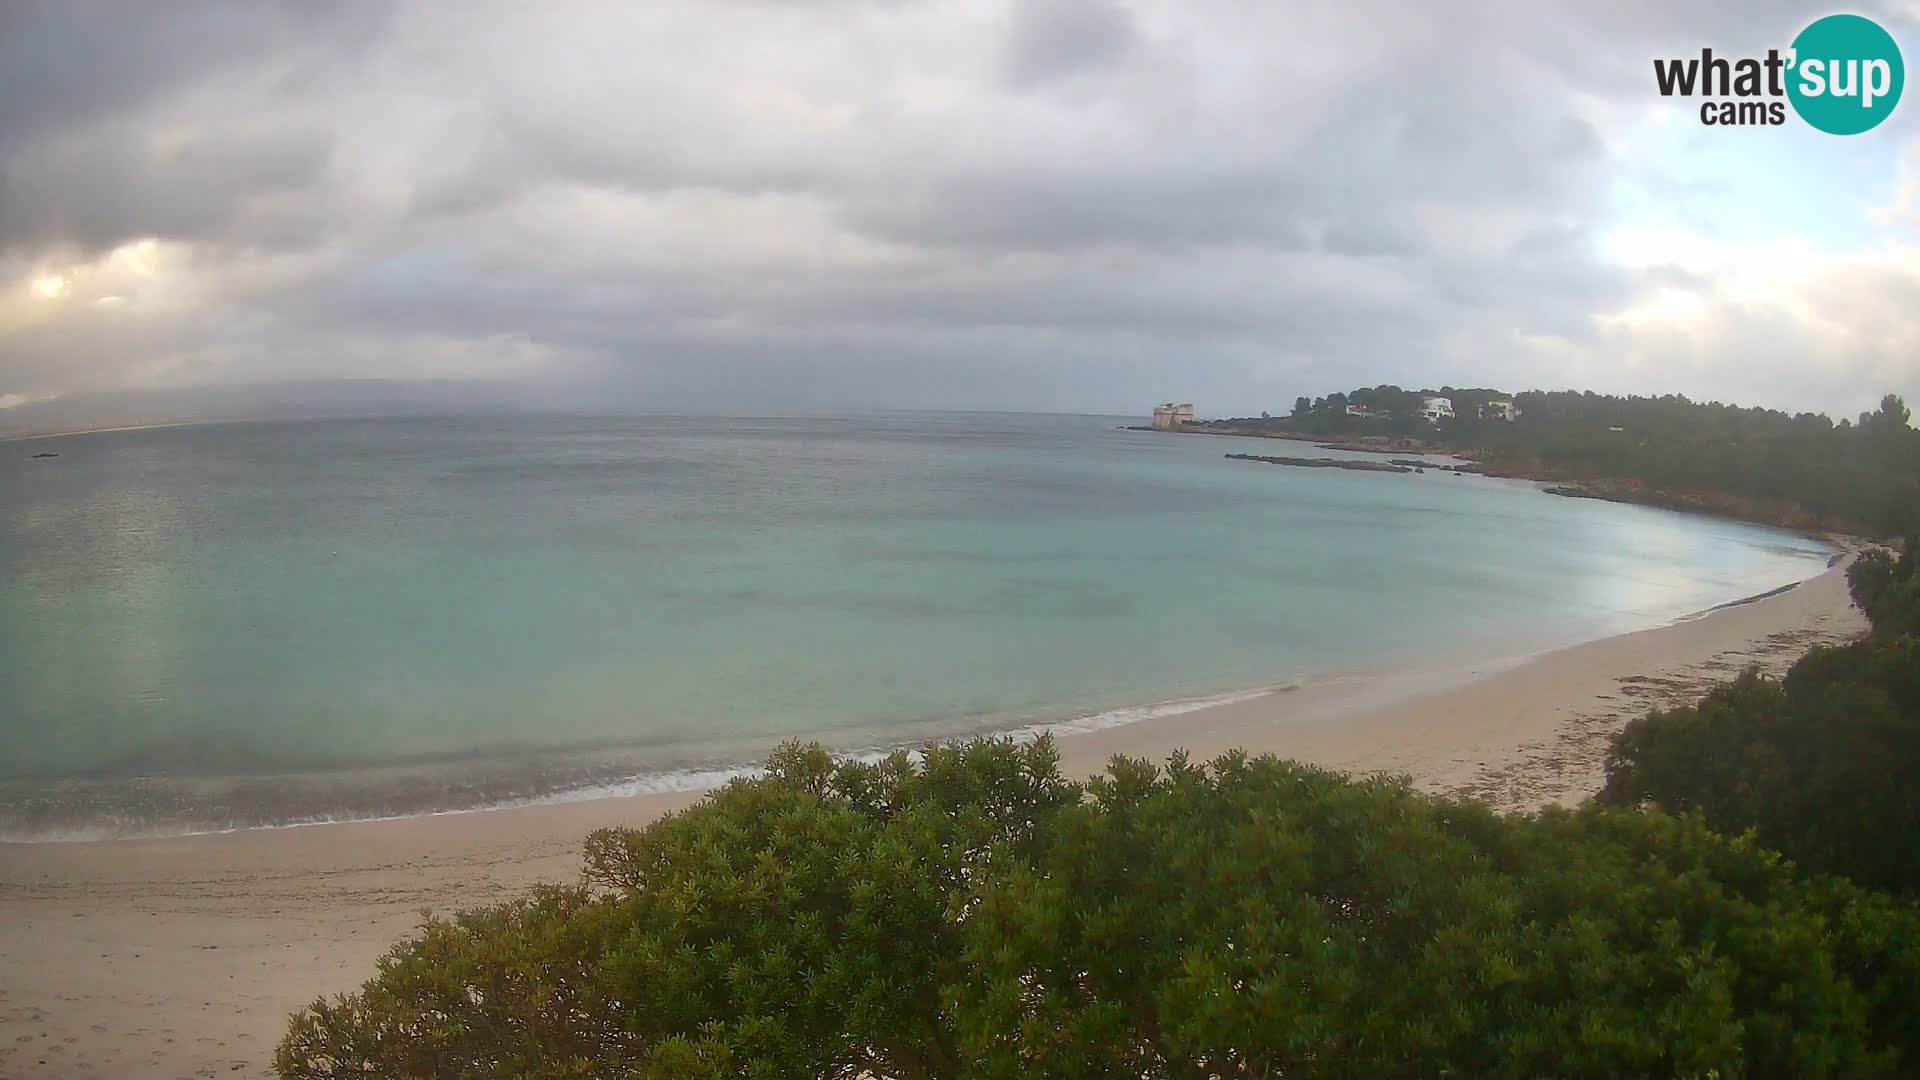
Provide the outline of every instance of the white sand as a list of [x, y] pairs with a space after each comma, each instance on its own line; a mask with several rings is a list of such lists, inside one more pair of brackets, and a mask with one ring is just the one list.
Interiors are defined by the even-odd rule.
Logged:
[[[699, 797], [675, 794], [447, 816], [154, 840], [0, 846], [0, 1077], [271, 1076], [271, 1055], [289, 1012], [322, 993], [349, 991], [372, 974], [375, 958], [417, 923], [420, 908], [446, 909], [509, 898], [533, 882], [574, 878], [581, 836], [600, 825], [641, 823]], [[1359, 772], [1405, 772], [1428, 790], [1467, 792], [1514, 809], [1578, 800], [1599, 787], [1606, 737], [1650, 706], [1682, 700], [1751, 663], [1782, 671], [1812, 642], [1848, 638], [1865, 628], [1837, 567], [1791, 591], [1674, 625], [1587, 643], [1502, 669], [1462, 672], [1438, 689], [1428, 676], [1341, 680], [1062, 740], [1068, 772], [1087, 775], [1114, 753], [1160, 758], [1178, 747], [1204, 758], [1236, 745]]]

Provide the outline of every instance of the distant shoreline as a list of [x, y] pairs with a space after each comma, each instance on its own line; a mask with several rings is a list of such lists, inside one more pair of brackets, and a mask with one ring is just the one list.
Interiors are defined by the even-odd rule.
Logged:
[[62, 437], [119, 432], [141, 431], [192, 426], [222, 422], [213, 420], [187, 420], [157, 423], [86, 428], [62, 431], [0, 436], [0, 443], [8, 443]]
[[1493, 478], [1523, 480], [1543, 485], [1544, 494], [1573, 498], [1584, 498], [1703, 515], [1790, 530], [1821, 540], [1844, 540], [1867, 533], [1853, 524], [1823, 521], [1798, 505], [1709, 490], [1678, 490], [1655, 487], [1640, 481], [1615, 477], [1576, 477], [1559, 470], [1531, 468], [1522, 462], [1485, 458], [1476, 450], [1409, 436], [1339, 436], [1247, 428], [1208, 422], [1213, 426], [1192, 425], [1168, 430], [1128, 424], [1120, 430], [1310, 442], [1325, 449], [1380, 455], [1428, 454], [1456, 458], [1465, 463], [1449, 471]]

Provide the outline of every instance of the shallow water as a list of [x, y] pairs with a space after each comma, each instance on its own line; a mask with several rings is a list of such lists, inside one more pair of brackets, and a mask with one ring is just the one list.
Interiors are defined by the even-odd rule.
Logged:
[[1540, 493], [1530, 484], [1470, 477], [1304, 470], [1223, 459], [1224, 453], [1304, 445], [1114, 430], [1119, 418], [890, 413], [846, 419], [502, 417], [233, 424], [112, 432], [0, 445], [0, 837], [85, 837], [459, 808], [626, 780], [676, 785], [675, 771], [749, 761], [786, 736], [861, 748], [1101, 714], [1124, 708], [1400, 663], [1438, 663], [1531, 651], [1653, 624], [1818, 573], [1828, 552], [1816, 542], [1772, 529]]

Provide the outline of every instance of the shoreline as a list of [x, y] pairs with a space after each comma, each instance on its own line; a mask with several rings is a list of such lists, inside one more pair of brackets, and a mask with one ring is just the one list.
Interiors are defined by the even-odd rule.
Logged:
[[1128, 425], [1119, 430], [1308, 442], [1322, 449], [1383, 456], [1413, 454], [1449, 457], [1465, 463], [1450, 470], [1465, 475], [1522, 480], [1538, 485], [1543, 494], [1640, 506], [1785, 529], [1824, 540], [1865, 532], [1857, 522], [1824, 518], [1795, 503], [1735, 494], [1716, 489], [1659, 488], [1638, 480], [1609, 476], [1581, 476], [1564, 469], [1552, 469], [1532, 459], [1489, 457], [1473, 447], [1455, 446], [1410, 435], [1365, 434], [1321, 435], [1283, 430], [1238, 428], [1221, 421], [1207, 421], [1168, 430]]
[[[0, 845], [0, 973], [0, 1077], [155, 1075], [266, 1076], [288, 1013], [322, 995], [349, 991], [372, 975], [377, 957], [416, 926], [423, 907], [442, 911], [510, 899], [540, 881], [577, 880], [581, 840], [594, 827], [642, 824], [699, 800], [704, 791], [679, 791], [436, 815], [147, 839]], [[1847, 596], [1844, 559], [1799, 583], [1649, 628], [1524, 657], [1455, 667], [1329, 678], [1059, 738], [1063, 773], [1084, 778], [1116, 753], [1160, 760], [1180, 748], [1202, 761], [1235, 746], [1358, 773], [1405, 773], [1423, 790], [1477, 797], [1503, 809], [1528, 809], [1585, 798], [1601, 781], [1607, 737], [1648, 708], [1686, 700], [1752, 662], [1777, 673], [1815, 642], [1849, 639], [1866, 626]]]
[[[1382, 773], [1407, 775], [1422, 791], [1478, 798], [1505, 812], [1523, 812], [1581, 802], [1603, 784], [1605, 743], [1626, 723], [1652, 709], [1687, 703], [1751, 665], [1778, 676], [1812, 645], [1852, 640], [1868, 626], [1847, 592], [1845, 557], [1807, 579], [1677, 617], [1667, 623], [1523, 656], [1471, 664], [1442, 678], [1429, 671], [1408, 671], [1319, 686], [1289, 694], [1285, 706], [1255, 701], [1197, 713], [1176, 743], [1200, 761], [1234, 748], [1283, 756], [1359, 775]], [[1173, 746], [1126, 739], [1119, 728], [1060, 746], [1069, 776], [1098, 768], [1112, 752], [1163, 758]]]
[[[40, 805], [41, 821], [20, 819], [0, 830], [0, 853], [9, 847], [182, 839], [521, 811], [547, 806], [687, 793], [697, 796], [758, 773], [769, 744], [693, 756], [676, 765], [633, 759], [614, 765], [626, 748], [614, 746], [530, 750], [523, 754], [409, 761], [300, 772], [42, 782], [44, 786], [0, 784], [0, 807]], [[1305, 690], [1303, 701], [1319, 702], [1328, 695], [1351, 696], [1350, 707], [1394, 686], [1413, 693], [1450, 687], [1462, 676], [1484, 678], [1568, 645], [1518, 651], [1468, 650], [1424, 654], [1418, 662], [1395, 661], [1309, 673], [1281, 682], [1226, 686], [1151, 701], [1102, 706], [1089, 711], [1056, 710], [1054, 716], [902, 727], [895, 737], [836, 745], [831, 732], [793, 734], [787, 738], [824, 743], [837, 758], [870, 761], [925, 745], [981, 737], [1029, 739], [1045, 734], [1065, 740]], [[1830, 570], [1860, 545], [1856, 541], [1825, 538], [1835, 549], [1824, 570], [1779, 586], [1677, 614], [1626, 634], [1680, 624], [1788, 592]], [[210, 806], [232, 805], [270, 792], [283, 810], [255, 810], [251, 817], [145, 819], [139, 806], [179, 806], [183, 797], [211, 798]], [[364, 809], [310, 803], [352, 785]], [[48, 812], [58, 799], [83, 812], [69, 820]], [[443, 802], [454, 789], [465, 791], [467, 799]], [[115, 817], [96, 817], [102, 806], [116, 807]]]
[[146, 424], [122, 425], [47, 432], [35, 432], [16, 434], [0, 435], [0, 443], [7, 443], [83, 435], [154, 430], [201, 425], [220, 421], [183, 420]]

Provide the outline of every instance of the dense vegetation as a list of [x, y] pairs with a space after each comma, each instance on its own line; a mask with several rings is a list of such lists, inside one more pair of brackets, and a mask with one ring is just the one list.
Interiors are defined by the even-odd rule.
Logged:
[[1808, 880], [1749, 838], [1725, 839], [1696, 816], [1602, 807], [1505, 818], [1478, 805], [1424, 796], [1391, 779], [1354, 780], [1284, 761], [1229, 755], [1202, 768], [1177, 757], [1163, 770], [1121, 759], [1087, 785], [1064, 780], [1051, 745], [982, 741], [870, 765], [834, 762], [817, 747], [783, 747], [760, 779], [739, 782], [646, 829], [598, 831], [588, 840], [585, 883], [436, 921], [391, 952], [362, 991], [295, 1016], [276, 1063], [286, 1077], [1331, 1077], [1900, 1076], [1920, 1067], [1920, 920], [1911, 907], [1837, 879]]
[[1869, 638], [1842, 646], [1814, 648], [1778, 682], [1750, 674], [1710, 692], [1700, 703], [1655, 713], [1630, 724], [1613, 743], [1603, 799], [1616, 804], [1657, 803], [1675, 811], [1700, 810], [1715, 829], [1732, 832], [1753, 829], [1762, 844], [1783, 852], [1805, 868], [1847, 875], [1865, 884], [1920, 894], [1920, 860], [1914, 856], [1920, 829], [1920, 575], [1916, 575], [1916, 541], [1910, 539], [1898, 560], [1882, 550], [1858, 558], [1848, 571], [1854, 596], [1874, 625]]
[[[1920, 437], [1910, 425], [1908, 409], [1898, 396], [1888, 394], [1877, 411], [1835, 423], [1824, 415], [1693, 402], [1683, 396], [1617, 397], [1591, 393], [1534, 391], [1511, 396], [1487, 389], [1441, 388], [1452, 400], [1457, 417], [1431, 425], [1417, 415], [1421, 394], [1390, 385], [1296, 401], [1293, 416], [1222, 420], [1217, 427], [1246, 432], [1349, 438], [1376, 435], [1412, 437], [1483, 461], [1490, 471], [1560, 481], [1605, 482], [1596, 493], [1714, 509], [1784, 524], [1892, 536], [1920, 527]], [[1480, 406], [1491, 400], [1512, 400], [1520, 410], [1516, 421], [1480, 417]], [[1384, 416], [1355, 417], [1345, 411], [1350, 403]], [[1691, 497], [1702, 495], [1722, 497], [1703, 506]]]

